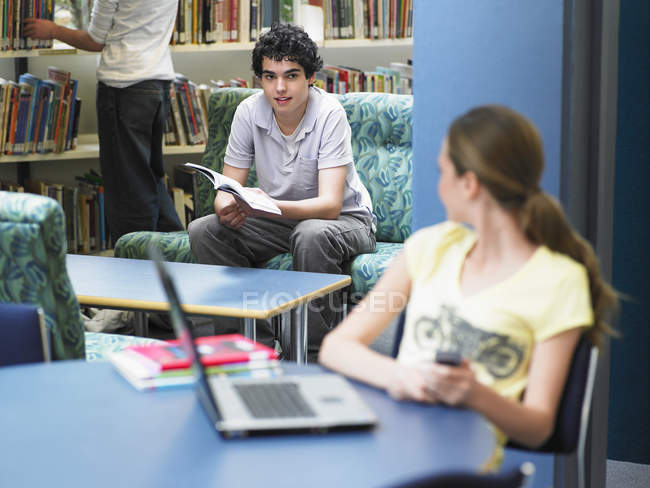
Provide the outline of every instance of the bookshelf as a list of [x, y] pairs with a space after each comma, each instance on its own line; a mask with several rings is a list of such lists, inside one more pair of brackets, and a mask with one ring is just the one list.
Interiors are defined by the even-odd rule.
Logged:
[[[77, 149], [60, 153], [37, 154], [10, 156], [0, 154], [0, 179], [10, 180], [20, 180], [27, 176], [53, 179], [57, 175], [65, 181], [72, 180], [82, 165], [98, 168], [98, 151], [95, 108], [96, 86], [95, 72], [100, 54], [76, 49], [61, 43], [57, 43], [50, 49], [0, 51], [0, 76], [9, 79], [17, 79], [16, 71], [30, 72], [38, 76], [43, 75], [51, 64], [71, 72], [74, 78], [79, 80], [77, 96], [83, 100], [79, 128], [79, 141]], [[240, 76], [251, 81], [250, 54], [254, 46], [253, 42], [244, 41], [206, 44], [171, 45], [172, 58], [175, 70], [195, 82], [208, 83], [212, 79], [228, 80]], [[364, 70], [372, 70], [391, 61], [405, 61], [412, 57], [413, 47], [412, 37], [395, 39], [326, 39], [318, 42], [320, 53], [326, 64], [354, 66]], [[174, 165], [188, 161], [198, 162], [206, 146], [202, 145], [186, 146], [164, 146], [166, 170], [171, 174]], [[240, 39], [249, 39], [250, 30], [247, 24], [249, 2], [243, 1], [240, 5], [239, 29]], [[51, 162], [64, 162], [59, 167]]]

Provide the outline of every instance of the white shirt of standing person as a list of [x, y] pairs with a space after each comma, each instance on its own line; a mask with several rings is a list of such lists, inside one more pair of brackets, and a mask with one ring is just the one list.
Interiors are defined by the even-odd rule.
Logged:
[[174, 73], [169, 46], [175, 23], [179, 0], [95, 0], [88, 33], [95, 42], [106, 45], [102, 51], [96, 78], [107, 85], [118, 88], [123, 88], [145, 80], [174, 80]]

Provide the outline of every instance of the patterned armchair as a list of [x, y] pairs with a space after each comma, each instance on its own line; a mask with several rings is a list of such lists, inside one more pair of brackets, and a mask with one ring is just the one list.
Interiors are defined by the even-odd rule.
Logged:
[[119, 349], [131, 344], [151, 343], [156, 340], [111, 334], [85, 332], [79, 305], [66, 270], [66, 242], [63, 210], [55, 200], [31, 194], [0, 192], [0, 302], [29, 303], [40, 305], [44, 313], [45, 324], [49, 332], [52, 358], [57, 360], [84, 358], [91, 360], [102, 360], [106, 351]]
[[[371, 197], [377, 221], [377, 247], [374, 253], [358, 255], [349, 265], [352, 278], [351, 292], [353, 297], [361, 297], [374, 286], [392, 258], [401, 250], [404, 240], [410, 235], [412, 203], [411, 183], [412, 177], [412, 138], [411, 134], [412, 96], [377, 93], [351, 93], [344, 95], [337, 95], [346, 112], [352, 131], [352, 144], [356, 168]], [[241, 101], [257, 91], [253, 89], [225, 88], [212, 93], [209, 102], [209, 135], [208, 142], [201, 164], [221, 172], [233, 116], [236, 108]], [[121, 237], [115, 245], [115, 255], [119, 257], [146, 259], [146, 248], [151, 243], [155, 243], [161, 250], [165, 259], [172, 261], [196, 262], [190, 250], [187, 233], [134, 232]], [[213, 213], [214, 190], [206, 178], [199, 178], [195, 207], [197, 217]], [[274, 257], [264, 267], [276, 269], [291, 269], [291, 255], [285, 254]], [[253, 167], [249, 175], [248, 186], [256, 186], [256, 174]]]

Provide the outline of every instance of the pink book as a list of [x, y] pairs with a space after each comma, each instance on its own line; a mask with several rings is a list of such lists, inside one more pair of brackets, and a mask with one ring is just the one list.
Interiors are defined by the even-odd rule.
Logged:
[[[209, 366], [231, 363], [238, 363], [268, 359], [277, 359], [278, 355], [273, 349], [253, 341], [239, 334], [230, 334], [226, 335], [198, 337], [195, 342], [201, 356], [202, 365]], [[190, 367], [191, 362], [180, 345], [180, 340], [169, 340], [162, 344], [155, 344], [139, 346], [131, 346], [127, 349], [144, 356], [158, 364], [161, 370], [182, 369]]]

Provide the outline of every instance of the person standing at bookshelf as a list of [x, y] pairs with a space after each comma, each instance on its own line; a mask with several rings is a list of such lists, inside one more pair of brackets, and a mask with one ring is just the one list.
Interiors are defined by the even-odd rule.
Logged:
[[[354, 167], [350, 127], [344, 109], [333, 96], [311, 85], [323, 62], [316, 45], [300, 27], [287, 24], [276, 24], [256, 42], [252, 55], [252, 67], [264, 91], [251, 96], [239, 105], [234, 116], [224, 160], [223, 174], [245, 185], [254, 160], [260, 191], [267, 194], [281, 210], [282, 217], [255, 214], [228, 193], [219, 191], [214, 201], [215, 213], [193, 221], [188, 227], [191, 249], [199, 263], [249, 267], [261, 266], [275, 256], [288, 252], [293, 256], [293, 270], [342, 274], [344, 263], [358, 254], [371, 252], [375, 250], [374, 219], [371, 200]], [[323, 337], [335, 323], [335, 312], [343, 297], [339, 292], [330, 303], [327, 299], [313, 301], [309, 307], [308, 350], [310, 357], [314, 359]], [[262, 341], [269, 330], [258, 328], [258, 336]], [[278, 292], [288, 292], [283, 287]]]
[[139, 230], [166, 231], [183, 230], [165, 184], [162, 151], [163, 126], [169, 110], [169, 85], [174, 76], [169, 44], [173, 31], [179, 0], [95, 0], [88, 30], [69, 29], [45, 19], [25, 19], [24, 32], [28, 38], [45, 40], [56, 39], [79, 49], [101, 53], [97, 74], [98, 83], [96, 101], [100, 164], [105, 192], [105, 202], [110, 234], [113, 244], [124, 234]]

